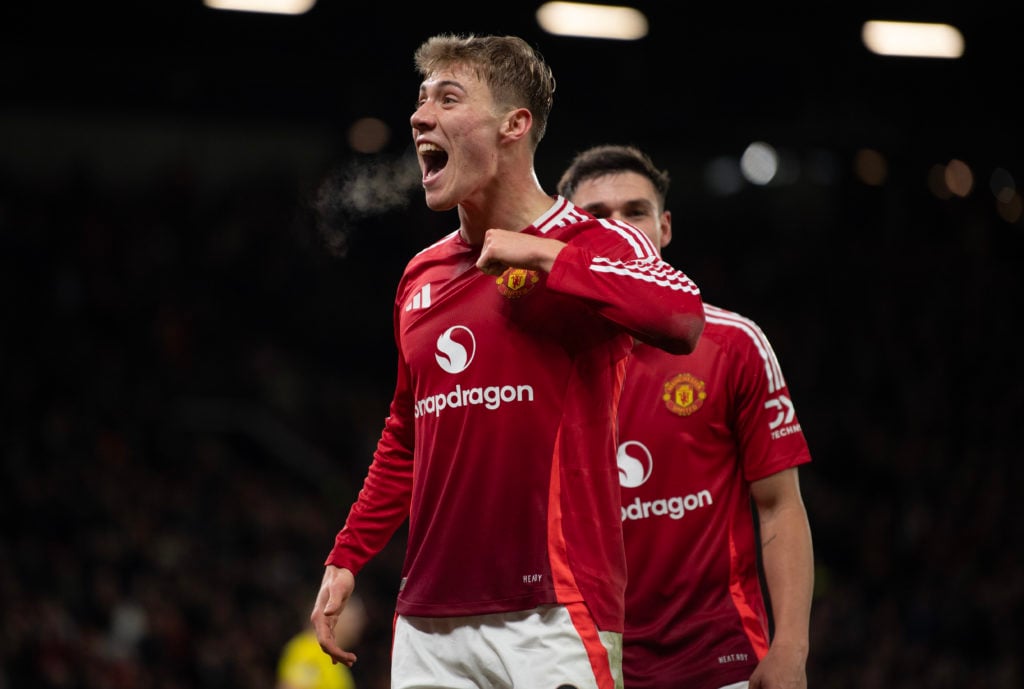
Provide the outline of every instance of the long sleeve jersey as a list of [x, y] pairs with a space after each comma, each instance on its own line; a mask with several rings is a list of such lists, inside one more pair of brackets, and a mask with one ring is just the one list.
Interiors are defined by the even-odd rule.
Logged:
[[663, 262], [644, 234], [626, 223], [597, 219], [559, 196], [550, 209], [523, 232], [566, 242], [549, 273], [512, 268], [496, 279], [475, 268], [480, 251], [454, 232], [417, 254], [407, 265], [397, 291], [394, 318], [398, 358], [397, 384], [386, 422], [366, 479], [326, 562], [357, 571], [384, 546], [408, 515], [408, 540], [396, 610], [400, 615], [461, 616], [529, 609], [544, 604], [586, 602], [600, 629], [622, 632], [625, 565], [616, 461], [616, 407], [633, 336], [671, 348], [691, 349], [704, 323], [700, 292], [686, 275]]
[[618, 454], [622, 492], [622, 520], [629, 573], [623, 667], [625, 685], [634, 689], [711, 689], [746, 680], [769, 647], [767, 619], [757, 568], [757, 551], [749, 483], [810, 461], [811, 456], [776, 355], [760, 327], [738, 314], [705, 303], [706, 325], [697, 347], [691, 355], [676, 356], [639, 343], [629, 361], [620, 406], [620, 442]]

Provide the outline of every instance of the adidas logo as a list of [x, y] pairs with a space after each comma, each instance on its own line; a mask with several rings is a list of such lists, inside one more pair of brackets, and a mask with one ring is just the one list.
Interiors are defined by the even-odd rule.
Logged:
[[404, 310], [409, 311], [417, 309], [423, 309], [428, 308], [431, 304], [430, 284], [428, 281], [420, 290], [415, 293], [411, 299], [406, 305]]

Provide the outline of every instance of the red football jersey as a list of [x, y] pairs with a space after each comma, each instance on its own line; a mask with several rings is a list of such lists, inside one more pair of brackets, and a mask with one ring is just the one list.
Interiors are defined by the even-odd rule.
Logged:
[[326, 562], [359, 571], [409, 515], [408, 542], [396, 612], [416, 616], [460, 616], [528, 609], [544, 604], [586, 601], [600, 629], [622, 632], [625, 567], [615, 455], [616, 406], [633, 335], [657, 342], [685, 341], [693, 333], [694, 319], [679, 319], [679, 314], [703, 314], [699, 291], [685, 275], [662, 261], [645, 235], [627, 223], [596, 219], [559, 196], [550, 210], [523, 231], [567, 242], [549, 273], [512, 268], [496, 279], [475, 268], [480, 249], [466, 244], [456, 231], [419, 253], [408, 263], [397, 291], [394, 319], [398, 358], [397, 386], [367, 478]]
[[620, 440], [618, 460], [622, 490], [622, 518], [628, 566], [623, 666], [625, 685], [631, 689], [711, 689], [747, 679], [768, 647], [767, 615], [757, 572], [755, 536], [749, 482], [810, 461], [810, 454], [778, 362], [769, 341], [754, 321], [705, 303], [706, 325], [697, 347], [691, 355], [676, 356], [639, 343], [629, 360], [620, 407]]

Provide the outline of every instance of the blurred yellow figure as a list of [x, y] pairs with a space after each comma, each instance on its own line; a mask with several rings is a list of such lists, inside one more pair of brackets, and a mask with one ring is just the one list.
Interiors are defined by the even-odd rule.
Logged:
[[[320, 647], [314, 632], [310, 626], [293, 636], [284, 647], [278, 664], [276, 689], [355, 689], [355, 683], [350, 669], [342, 664], [333, 664], [331, 658]], [[335, 635], [340, 647], [351, 650], [358, 641], [366, 624], [366, 613], [364, 605], [357, 596], [352, 596], [343, 611], [335, 629]]]

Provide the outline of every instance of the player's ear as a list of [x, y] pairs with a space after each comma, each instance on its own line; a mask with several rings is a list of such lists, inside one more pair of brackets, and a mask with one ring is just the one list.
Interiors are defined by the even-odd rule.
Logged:
[[532, 126], [532, 113], [526, 108], [517, 108], [506, 113], [501, 129], [502, 136], [512, 139], [519, 139], [527, 136]]
[[672, 236], [671, 211], [665, 209], [661, 214], [660, 222], [661, 226], [661, 248], [665, 247], [670, 243]]

